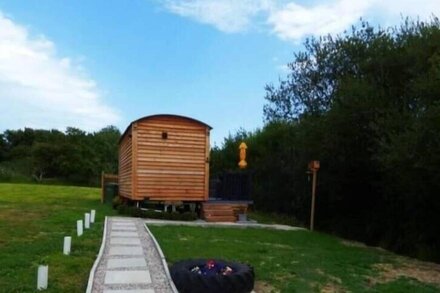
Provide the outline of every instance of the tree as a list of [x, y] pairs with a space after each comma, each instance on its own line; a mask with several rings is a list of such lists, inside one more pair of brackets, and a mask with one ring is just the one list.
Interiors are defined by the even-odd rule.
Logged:
[[7, 151], [7, 144], [6, 142], [3, 134], [0, 134], [0, 162], [1, 162], [6, 159], [5, 158]]
[[121, 133], [115, 126], [109, 126], [95, 133], [87, 133], [77, 128], [69, 127], [65, 133], [57, 130], [44, 130], [27, 128], [23, 130], [6, 130], [0, 137], [0, 158], [2, 166], [2, 172], [6, 174], [9, 179], [14, 173], [18, 177], [13, 180], [32, 179], [41, 182], [49, 179], [76, 184], [97, 186], [102, 171], [116, 173], [118, 160], [118, 141]]
[[97, 172], [99, 174], [103, 171], [107, 173], [111, 173], [116, 174], [118, 171], [118, 145], [119, 139], [121, 135], [120, 131], [114, 126], [108, 126], [95, 133], [94, 134], [94, 139], [95, 151], [97, 152], [98, 158]]
[[[440, 87], [440, 21], [435, 17], [427, 22], [405, 20], [400, 26], [386, 29], [376, 29], [364, 21], [345, 34], [306, 40], [304, 52], [298, 53], [289, 65], [291, 71], [287, 79], [280, 81], [279, 86], [267, 85], [266, 90], [265, 121], [281, 131], [277, 132], [266, 126], [261, 133], [256, 133], [257, 141], [268, 146], [267, 150], [260, 153], [258, 161], [265, 157], [272, 158], [274, 153], [284, 153], [276, 145], [293, 143], [296, 155], [294, 163], [289, 163], [289, 168], [294, 171], [298, 162], [305, 168], [304, 161], [320, 158], [322, 167], [320, 171], [317, 222], [321, 229], [331, 231], [375, 245], [380, 244], [398, 251], [432, 259], [440, 260], [440, 229], [431, 223], [440, 221], [440, 205], [435, 195], [440, 193], [438, 169], [440, 165], [439, 119]], [[283, 190], [296, 198], [300, 197], [295, 189], [302, 180], [292, 179], [288, 182], [279, 181], [277, 187], [261, 184], [263, 205], [282, 212], [282, 207], [273, 206], [272, 201], [275, 196], [271, 190]], [[282, 171], [263, 163], [263, 167], [274, 178], [282, 177]], [[288, 209], [302, 219], [301, 211], [308, 208], [304, 207]], [[283, 122], [292, 124], [286, 130], [278, 123]], [[284, 135], [289, 131], [293, 131], [292, 140]], [[270, 132], [275, 133], [276, 137], [263, 137]], [[277, 199], [283, 203], [288, 199], [281, 196]], [[288, 175], [300, 178], [300, 172]], [[270, 145], [265, 139], [276, 141]]]

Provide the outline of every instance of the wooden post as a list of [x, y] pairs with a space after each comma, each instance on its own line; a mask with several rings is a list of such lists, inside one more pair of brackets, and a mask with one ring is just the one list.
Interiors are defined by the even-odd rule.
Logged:
[[104, 171], [102, 171], [101, 176], [101, 203], [104, 203], [104, 197], [105, 193], [104, 188]]
[[132, 167], [131, 165], [132, 171], [131, 175], [132, 179], [132, 190], [131, 199], [136, 198], [138, 194], [138, 183], [137, 185], [138, 179], [138, 134], [137, 136], [138, 130], [138, 122], [137, 124], [136, 122], [132, 124], [132, 133], [131, 131], [132, 139]]
[[312, 196], [311, 211], [310, 226], [310, 230], [313, 231], [314, 229], [314, 222], [315, 206], [316, 188], [317, 174], [317, 170], [313, 170], [312, 173], [313, 173], [312, 186]]
[[208, 129], [206, 129], [206, 133], [205, 152], [205, 156], [206, 160], [205, 165], [205, 176], [204, 189], [205, 187], [204, 195], [204, 199], [206, 202], [209, 198], [209, 188], [210, 168], [210, 130]]
[[312, 199], [311, 206], [310, 225], [310, 230], [312, 231], [314, 230], [314, 226], [315, 206], [316, 191], [317, 177], [317, 173], [320, 167], [320, 162], [316, 160], [309, 162], [308, 169], [312, 172], [313, 176], [312, 183]]

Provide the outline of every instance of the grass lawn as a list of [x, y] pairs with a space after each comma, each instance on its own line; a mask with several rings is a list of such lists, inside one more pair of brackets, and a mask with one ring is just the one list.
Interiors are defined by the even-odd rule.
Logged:
[[365, 247], [360, 244], [348, 242], [329, 235], [304, 231], [280, 231], [260, 229], [211, 228], [164, 226], [151, 226], [150, 228], [160, 244], [170, 264], [182, 259], [193, 258], [222, 258], [251, 264], [255, 268], [257, 284], [257, 292], [413, 292], [440, 292], [440, 266], [429, 263], [423, 263], [374, 248]]
[[[100, 204], [100, 190], [95, 188], [89, 188], [24, 184], [0, 184], [0, 292], [31, 292], [36, 291], [36, 285], [37, 265], [42, 262], [47, 262], [49, 266], [49, 288], [46, 292], [84, 292], [90, 270], [98, 252], [101, 241], [104, 216], [115, 214], [110, 206]], [[91, 208], [96, 210], [96, 223], [80, 237], [76, 237], [76, 220], [82, 219]], [[62, 255], [63, 237], [72, 235], [72, 252], [70, 256]]]
[[[376, 291], [385, 292], [440, 292], [440, 265], [418, 262], [414, 260], [398, 256], [379, 249], [369, 248], [324, 234], [305, 231], [277, 231], [261, 229], [202, 228], [188, 227], [160, 227], [150, 226], [151, 230], [157, 238], [170, 264], [181, 259], [200, 257], [229, 259], [252, 264], [256, 270], [258, 292], [343, 292], [347, 290], [354, 292]], [[46, 292], [84, 292], [90, 270], [100, 246], [102, 234], [104, 216], [116, 214], [110, 207], [99, 203], [99, 189], [89, 188], [24, 184], [0, 184], [0, 292], [34, 292], [36, 288], [36, 276], [38, 263], [45, 262], [49, 263], [49, 288]], [[76, 220], [83, 218], [84, 213], [95, 208], [97, 212], [96, 223], [80, 237], [76, 237]], [[72, 235], [72, 253], [69, 257], [62, 254], [63, 236]], [[261, 221], [269, 221], [265, 215], [259, 215]]]

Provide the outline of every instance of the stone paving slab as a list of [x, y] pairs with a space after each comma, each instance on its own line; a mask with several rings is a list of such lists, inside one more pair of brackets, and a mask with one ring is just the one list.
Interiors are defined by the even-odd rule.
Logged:
[[137, 230], [137, 228], [135, 227], [112, 227], [112, 230], [110, 231], [126, 232], [136, 232]]
[[136, 225], [131, 223], [127, 223], [125, 224], [118, 224], [112, 225], [114, 229], [116, 227], [119, 228], [135, 228], [136, 226]]
[[114, 220], [113, 225], [135, 225], [135, 222], [131, 221], [115, 221]]
[[106, 272], [104, 284], [147, 284], [151, 283], [151, 279], [150, 274], [148, 270], [138, 270], [136, 271], [108, 271]]
[[113, 225], [114, 229], [120, 229], [131, 228], [135, 228], [135, 225], [134, 224], [130, 224], [126, 223], [128, 224], [117, 224]]
[[148, 265], [143, 257], [138, 257], [136, 258], [125, 258], [119, 259], [121, 258], [113, 259], [109, 259], [107, 262], [107, 268], [111, 269], [118, 268], [122, 268], [141, 267], [145, 267]]
[[110, 290], [106, 289], [105, 291], [104, 289], [104, 293], [155, 293], [153, 289], [144, 289], [126, 290]]
[[141, 246], [112, 246], [114, 247], [110, 247], [109, 254], [111, 256], [117, 256], [115, 255], [124, 256], [143, 255], [143, 251]]
[[110, 244], [117, 244], [134, 245], [141, 245], [140, 239], [138, 237], [134, 238], [135, 237], [119, 238], [113, 238], [113, 236], [110, 240]]
[[113, 229], [110, 235], [112, 237], [138, 237], [138, 233], [133, 231], [134, 232], [126, 231], [115, 231]]
[[112, 223], [120, 223], [122, 222], [126, 223], [128, 222], [133, 223], [134, 219], [132, 218], [124, 218], [112, 217]]

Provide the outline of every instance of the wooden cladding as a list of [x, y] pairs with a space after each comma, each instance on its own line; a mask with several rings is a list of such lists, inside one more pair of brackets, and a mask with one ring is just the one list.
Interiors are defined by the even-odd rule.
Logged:
[[190, 118], [171, 115], [157, 115], [143, 118], [132, 123], [122, 137], [120, 141], [119, 165], [120, 179], [120, 195], [135, 200], [146, 199], [164, 201], [204, 201], [208, 199], [209, 181], [209, 136], [210, 126]]
[[126, 197], [131, 197], [132, 193], [132, 144], [131, 131], [130, 135], [126, 135], [121, 141], [119, 147], [119, 166], [118, 170], [119, 174], [118, 180], [119, 190], [119, 195]]

